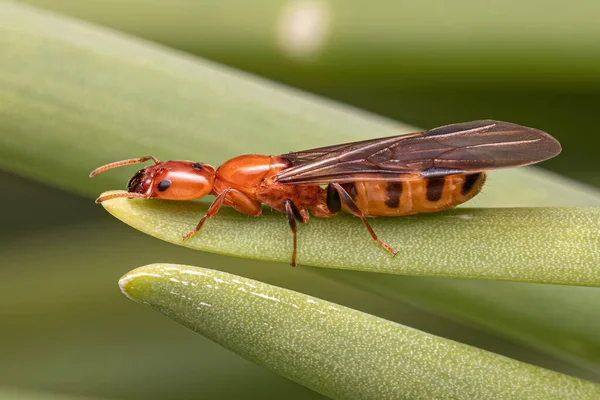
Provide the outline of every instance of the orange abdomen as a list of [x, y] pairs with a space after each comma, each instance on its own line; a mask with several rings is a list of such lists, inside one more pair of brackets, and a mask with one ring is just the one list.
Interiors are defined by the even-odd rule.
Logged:
[[479, 193], [485, 181], [485, 172], [466, 175], [462, 174], [450, 175], [444, 177], [424, 178], [399, 182], [391, 182], [379, 181], [350, 183], [342, 185], [352, 197], [365, 216], [399, 216], [420, 213], [436, 212], [454, 207], [469, 200]]

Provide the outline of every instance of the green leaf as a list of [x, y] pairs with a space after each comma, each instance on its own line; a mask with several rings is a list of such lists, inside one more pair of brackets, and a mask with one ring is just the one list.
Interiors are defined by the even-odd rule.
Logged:
[[494, 399], [525, 398], [530, 399], [597, 398], [600, 394], [600, 386], [513, 360], [466, 345], [435, 336], [323, 300], [234, 275], [206, 269], [169, 264], [156, 264], [135, 269], [121, 278], [119, 284], [124, 294], [136, 301], [149, 305], [160, 312], [247, 359], [334, 399], [421, 399], [444, 398], [466, 399], [479, 398]]
[[[379, 218], [371, 222], [377, 234], [399, 252], [394, 258], [371, 239], [362, 223], [356, 218], [341, 215], [325, 220], [313, 219], [299, 229], [298, 263], [306, 265], [384, 273], [495, 279], [517, 281], [596, 286], [600, 286], [600, 239], [596, 230], [600, 223], [600, 208], [515, 208], [511, 209], [456, 209], [440, 213], [399, 218]], [[193, 238], [183, 241], [182, 235], [192, 230], [206, 211], [206, 204], [149, 200], [131, 200], [122, 198], [103, 202], [104, 207], [117, 218], [139, 230], [161, 239], [198, 250], [271, 261], [290, 262], [292, 236], [282, 214], [267, 213], [259, 218], [252, 218], [224, 208], [215, 219], [207, 221], [202, 231]]]

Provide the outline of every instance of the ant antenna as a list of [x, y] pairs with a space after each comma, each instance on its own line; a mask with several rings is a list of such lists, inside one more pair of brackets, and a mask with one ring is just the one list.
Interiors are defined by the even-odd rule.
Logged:
[[144, 162], [151, 159], [153, 160], [155, 164], [159, 164], [161, 162], [153, 156], [145, 156], [140, 158], [134, 159], [125, 160], [111, 163], [97, 168], [91, 172], [89, 176], [93, 177], [101, 173], [111, 169], [127, 165], [135, 164]]
[[110, 200], [116, 198], [146, 198], [148, 197], [144, 194], [127, 192], [123, 192], [119, 193], [115, 193], [102, 196], [98, 197], [95, 201], [96, 204], [99, 204], [105, 201]]

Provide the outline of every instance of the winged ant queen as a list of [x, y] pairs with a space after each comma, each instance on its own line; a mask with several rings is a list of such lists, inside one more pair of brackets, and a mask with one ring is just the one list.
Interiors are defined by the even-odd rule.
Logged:
[[110, 169], [151, 160], [155, 163], [137, 171], [128, 182], [128, 192], [111, 194], [99, 197], [97, 203], [119, 197], [132, 198], [154, 198], [185, 201], [197, 199], [210, 194], [217, 196], [194, 230], [184, 235], [183, 240], [190, 238], [199, 232], [207, 220], [215, 216], [224, 204], [242, 213], [254, 216], [262, 215], [261, 203], [286, 214], [293, 236], [292, 266], [296, 266], [297, 242], [297, 222], [304, 224], [309, 220], [309, 211], [316, 218], [328, 218], [343, 210], [361, 219], [372, 238], [382, 247], [395, 256], [398, 252], [378, 238], [366, 217], [387, 216], [401, 216], [442, 211], [468, 201], [481, 191], [486, 178], [486, 171], [535, 164], [560, 154], [561, 147], [558, 141], [543, 131], [511, 123], [491, 120], [482, 120], [449, 125], [422, 132], [323, 147], [275, 156], [263, 155], [243, 155], [230, 159], [216, 169], [212, 165], [191, 161], [160, 161], [152, 156], [115, 162], [97, 168], [89, 175], [92, 177]]

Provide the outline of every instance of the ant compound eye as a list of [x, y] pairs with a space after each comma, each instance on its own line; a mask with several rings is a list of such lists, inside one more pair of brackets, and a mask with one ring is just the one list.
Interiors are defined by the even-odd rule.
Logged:
[[136, 172], [129, 181], [127, 185], [128, 190], [129, 192], [140, 193], [144, 190], [143, 186], [144, 178], [144, 171], [143, 169]]
[[199, 171], [203, 169], [203, 164], [199, 163], [193, 163], [192, 166], [192, 168]]
[[162, 180], [158, 185], [157, 187], [158, 191], [162, 192], [168, 189], [171, 185], [171, 181], [169, 180]]

